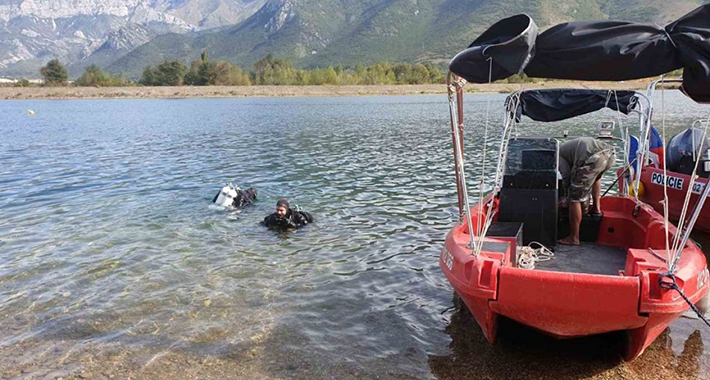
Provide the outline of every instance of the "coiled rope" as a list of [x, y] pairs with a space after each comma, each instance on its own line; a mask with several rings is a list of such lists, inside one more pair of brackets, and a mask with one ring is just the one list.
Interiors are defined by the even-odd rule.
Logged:
[[[529, 245], [517, 248], [517, 267], [525, 269], [534, 269], [537, 262], [548, 261], [554, 259], [554, 253], [549, 249], [540, 243], [533, 240]], [[533, 248], [533, 244], [540, 246], [537, 248]]]

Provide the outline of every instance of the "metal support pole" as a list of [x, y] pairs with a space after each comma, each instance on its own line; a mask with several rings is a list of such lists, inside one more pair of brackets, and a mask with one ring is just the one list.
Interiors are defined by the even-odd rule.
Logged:
[[455, 177], [457, 189], [457, 193], [459, 214], [459, 223], [463, 222], [464, 210], [463, 196], [459, 174], [459, 167], [458, 154], [457, 152], [460, 146], [457, 142], [457, 123], [455, 121], [455, 116], [452, 105], [454, 100], [454, 95], [457, 91], [454, 86], [453, 81], [453, 73], [449, 72], [447, 79], [447, 84], [450, 109], [450, 118], [452, 138], [452, 144], [454, 156], [455, 170]]
[[[470, 211], [471, 209], [467, 192], [466, 180], [464, 166], [464, 161], [462, 149], [463, 145], [463, 122], [459, 117], [462, 113], [462, 98], [457, 98], [456, 110], [452, 98], [452, 92], [461, 93], [462, 95], [463, 80], [459, 80], [459, 78], [453, 77], [454, 92], [449, 86], [450, 101], [449, 103], [452, 122], [452, 127], [457, 131], [453, 133], [454, 141], [454, 151], [459, 181], [458, 186], [460, 196], [462, 196], [465, 209], [464, 211], [468, 225], [468, 230], [470, 238], [470, 247], [473, 255], [478, 256], [473, 249], [474, 245], [474, 237], [472, 221]], [[448, 78], [452, 78], [451, 73]]]

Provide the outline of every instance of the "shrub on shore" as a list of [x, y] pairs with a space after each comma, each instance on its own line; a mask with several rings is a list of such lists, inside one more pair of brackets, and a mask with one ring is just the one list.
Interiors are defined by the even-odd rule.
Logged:
[[121, 76], [115, 77], [104, 71], [97, 66], [92, 64], [86, 68], [85, 72], [74, 82], [75, 85], [80, 86], [105, 87], [117, 87], [129, 85], [131, 83], [125, 77]]
[[255, 63], [255, 70], [253, 74], [253, 83], [260, 85], [381, 85], [408, 84], [422, 84], [443, 83], [444, 76], [439, 69], [430, 64], [399, 64], [393, 65], [387, 62], [380, 62], [367, 67], [361, 64], [356, 65], [353, 69], [346, 69], [339, 65], [337, 67], [329, 66], [325, 68], [317, 68], [309, 70], [295, 69], [290, 61], [269, 55]]
[[250, 75], [239, 67], [224, 61], [210, 62], [209, 63], [207, 53], [203, 51], [201, 60], [192, 62], [191, 66], [184, 78], [184, 84], [188, 85], [207, 86], [211, 85], [226, 86], [238, 86], [251, 85]]
[[[208, 61], [207, 52], [203, 52], [202, 58], [191, 63], [189, 69], [183, 61], [175, 60], [167, 60], [155, 66], [146, 67], [137, 83], [144, 86], [180, 86], [184, 85], [201, 86], [215, 85], [220, 86], [277, 85], [386, 85], [409, 84], [429, 84], [444, 83], [444, 74], [433, 64], [416, 64], [379, 62], [366, 67], [362, 63], [347, 69], [341, 65], [307, 69], [296, 69], [289, 60], [275, 57], [270, 54], [255, 63], [253, 73], [225, 61]], [[87, 86], [100, 87], [133, 85], [129, 80], [122, 76], [115, 77], [95, 65], [90, 65], [75, 82], [75, 86]], [[67, 84], [66, 76], [62, 81], [61, 70], [66, 71], [58, 60], [52, 60], [52, 65], [42, 69], [42, 73], [48, 85]]]
[[18, 80], [14, 83], [13, 82], [13, 87], [29, 87], [33, 84], [28, 80], [23, 78]]
[[181, 61], [176, 60], [172, 61], [167, 60], [153, 68], [152, 66], [145, 67], [142, 76], [138, 83], [145, 86], [178, 86], [183, 85], [184, 78], [188, 71], [186, 65]]

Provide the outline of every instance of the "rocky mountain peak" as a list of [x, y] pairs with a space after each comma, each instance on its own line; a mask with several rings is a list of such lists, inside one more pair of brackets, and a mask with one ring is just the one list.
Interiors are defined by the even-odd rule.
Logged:
[[293, 0], [270, 0], [262, 9], [265, 13], [270, 14], [269, 20], [264, 26], [268, 34], [269, 33], [275, 33], [281, 29], [287, 22], [294, 18], [295, 14], [294, 9], [294, 4]]
[[37, 76], [39, 66], [52, 58], [57, 58], [70, 65], [78, 63], [101, 48], [103, 56], [111, 55], [106, 50], [114, 49], [121, 55], [160, 34], [192, 32], [235, 24], [254, 14], [267, 0], [0, 0], [0, 76]]

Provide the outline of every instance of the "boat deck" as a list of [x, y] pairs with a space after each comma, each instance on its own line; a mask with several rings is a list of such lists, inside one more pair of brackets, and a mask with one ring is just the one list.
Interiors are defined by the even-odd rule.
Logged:
[[605, 275], [617, 275], [619, 271], [624, 269], [626, 260], [626, 250], [622, 248], [583, 242], [578, 246], [557, 245], [555, 249], [553, 260], [537, 262], [535, 266], [537, 270], [577, 273], [581, 273]]

